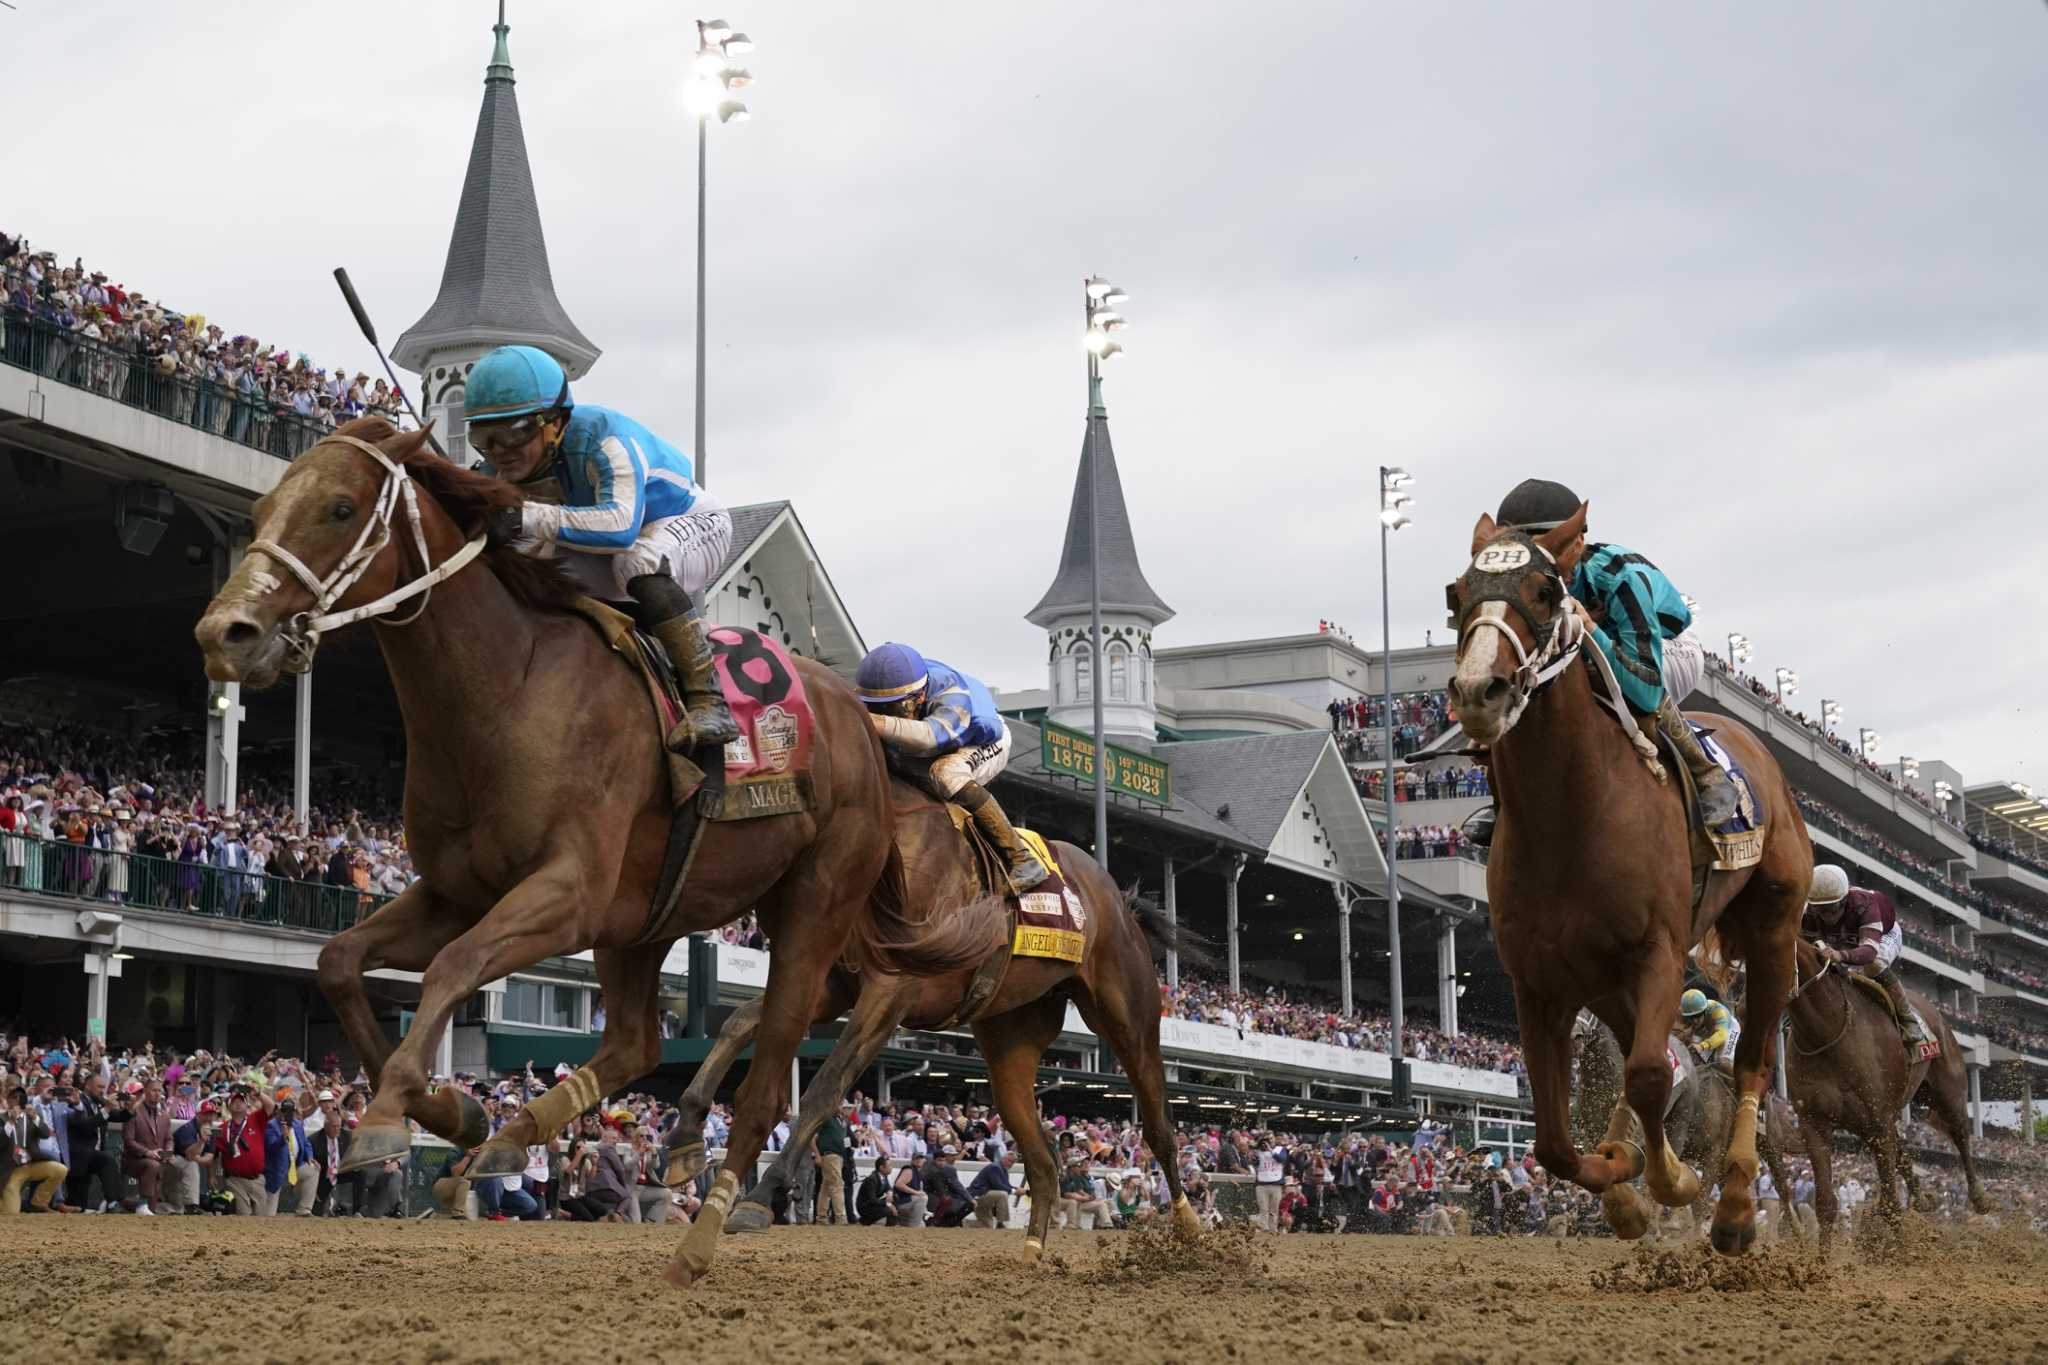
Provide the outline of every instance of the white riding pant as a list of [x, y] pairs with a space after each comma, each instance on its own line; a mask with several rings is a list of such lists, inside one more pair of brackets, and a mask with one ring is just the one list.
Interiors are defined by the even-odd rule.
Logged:
[[556, 551], [565, 568], [590, 595], [606, 600], [629, 600], [628, 582], [634, 577], [659, 572], [664, 561], [672, 578], [696, 599], [715, 576], [730, 549], [733, 533], [732, 517], [724, 505], [701, 491], [689, 513], [646, 523], [632, 546], [617, 554], [589, 553], [557, 542]]
[[1902, 924], [1896, 921], [1893, 926], [1878, 943], [1875, 961], [1871, 969], [1873, 974], [1891, 965], [1899, 955], [1903, 947]]
[[1665, 689], [1674, 704], [1682, 707], [1686, 699], [1698, 686], [1705, 669], [1705, 650], [1692, 630], [1688, 629], [1662, 643], [1662, 675]]
[[944, 798], [951, 800], [969, 781], [985, 785], [1006, 768], [1012, 744], [1011, 734], [1005, 725], [1002, 737], [995, 743], [970, 749], [957, 750], [936, 758], [930, 766], [931, 783]]
[[1736, 1049], [1741, 1033], [1740, 1023], [1731, 1017], [1729, 1021], [1726, 1041], [1716, 1051], [1711, 1059], [1715, 1064], [1733, 1065]]

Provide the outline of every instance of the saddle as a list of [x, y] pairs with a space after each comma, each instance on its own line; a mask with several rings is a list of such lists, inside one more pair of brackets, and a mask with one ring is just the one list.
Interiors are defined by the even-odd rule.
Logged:
[[650, 902], [648, 920], [637, 942], [655, 941], [674, 910], [707, 821], [736, 821], [809, 810], [814, 799], [808, 768], [816, 721], [787, 650], [754, 631], [714, 626], [707, 633], [716, 657], [716, 675], [742, 734], [725, 746], [699, 745], [688, 754], [671, 751], [664, 741], [684, 715], [683, 690], [664, 646], [638, 628], [632, 617], [604, 602], [582, 596], [575, 608], [644, 682], [651, 702], [650, 718], [668, 764], [673, 812], [661, 876]]
[[1739, 800], [1736, 817], [1718, 829], [1708, 829], [1701, 814], [1697, 783], [1675, 744], [1659, 730], [1655, 738], [1668, 771], [1676, 773], [1688, 829], [1692, 864], [1693, 910], [1696, 914], [1703, 900], [1709, 874], [1716, 871], [1737, 871], [1752, 867], [1761, 860], [1764, 846], [1763, 818], [1747, 775], [1726, 748], [1714, 740], [1712, 730], [1686, 719], [1705, 752], [1717, 762], [1734, 786]]
[[969, 812], [952, 802], [942, 802], [957, 836], [967, 847], [981, 897], [1003, 899], [1009, 923], [1004, 945], [978, 968], [958, 1009], [938, 1028], [943, 1031], [977, 1019], [1000, 988], [1011, 961], [1017, 957], [1037, 957], [1077, 964], [1083, 959], [1086, 943], [1086, 911], [1079, 896], [1070, 888], [1047, 842], [1037, 832], [1019, 827], [1017, 833], [1048, 872], [1047, 880], [1022, 896], [1015, 894], [1009, 875], [1007, 858], [990, 840]]

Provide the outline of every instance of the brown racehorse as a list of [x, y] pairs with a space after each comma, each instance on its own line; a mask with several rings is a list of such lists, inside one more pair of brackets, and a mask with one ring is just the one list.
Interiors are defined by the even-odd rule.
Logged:
[[[1666, 1119], [1667, 1136], [1680, 1159], [1697, 1170], [1724, 1170], [1737, 1101], [1733, 1087], [1720, 1069], [1702, 1063], [1673, 1091]], [[1602, 1124], [1609, 1121], [1622, 1097], [1626, 1061], [1612, 1033], [1589, 1011], [1582, 1011], [1573, 1027], [1578, 1097], [1583, 1103], [1573, 1111], [1573, 1140], [1590, 1147], [1603, 1139]], [[1761, 1159], [1770, 1170], [1784, 1208], [1789, 1211], [1792, 1185], [1781, 1154], [1804, 1150], [1801, 1135], [1785, 1102], [1770, 1093], [1764, 1097], [1765, 1131], [1758, 1144]], [[1709, 1213], [1704, 1196], [1691, 1207], [1695, 1225], [1704, 1223]], [[1784, 1224], [1797, 1234], [1797, 1219], [1787, 1218]]]
[[[575, 591], [554, 567], [505, 549], [480, 553], [486, 512], [519, 501], [516, 490], [423, 453], [425, 432], [402, 434], [380, 419], [359, 419], [314, 445], [253, 508], [257, 539], [195, 629], [212, 679], [268, 687], [289, 667], [308, 668], [320, 634], [359, 610], [372, 619], [404, 720], [408, 750], [404, 826], [420, 881], [321, 949], [319, 980], [378, 1087], [351, 1145], [351, 1167], [406, 1154], [408, 1117], [465, 1148], [488, 1136], [480, 1105], [453, 1087], [428, 1091], [427, 1064], [454, 1008], [484, 985], [548, 957], [590, 949], [615, 1022], [593, 1062], [536, 1100], [517, 1124], [534, 1142], [658, 1060], [653, 1008], [666, 941], [640, 945], [663, 860], [672, 807], [665, 759], [642, 682], [566, 604]], [[850, 946], [873, 953], [919, 936], [877, 890], [894, 826], [880, 746], [851, 688], [821, 665], [796, 661], [817, 717], [813, 811], [707, 827], [666, 938], [727, 923], [754, 907], [774, 940], [756, 1068], [740, 1093], [727, 1166], [670, 1274], [683, 1283], [709, 1266], [723, 1216], [783, 1105], [788, 1064], [818, 1006], [828, 972]], [[424, 973], [417, 1022], [394, 1050], [376, 1021], [361, 982], [377, 967]], [[896, 952], [893, 963], [947, 968], [965, 960], [929, 943]]]
[[[1015, 958], [983, 1012], [971, 1025], [990, 1074], [992, 1097], [1025, 1163], [1033, 1207], [1025, 1245], [1032, 1255], [1042, 1251], [1059, 1200], [1055, 1159], [1039, 1117], [1035, 1087], [1043, 1052], [1060, 1031], [1070, 999], [1091, 1029], [1110, 1046], [1130, 1078], [1145, 1136], [1166, 1177], [1175, 1218], [1187, 1233], [1199, 1235], [1200, 1222], [1182, 1192], [1159, 1045], [1160, 1005], [1153, 951], [1175, 945], [1176, 934], [1160, 915], [1135, 905], [1083, 850], [1060, 842], [1053, 847], [1058, 864], [1087, 909], [1087, 944], [1079, 965], [1041, 958]], [[802, 1097], [801, 1113], [777, 1165], [733, 1215], [735, 1231], [766, 1227], [774, 1193], [792, 1187], [803, 1154], [856, 1077], [870, 1066], [898, 1027], [933, 1028], [951, 1020], [968, 992], [974, 971], [922, 977], [834, 971], [818, 1018], [827, 1020], [851, 1009], [848, 1028]], [[910, 905], [956, 906], [978, 891], [972, 855], [940, 803], [899, 780], [893, 789]], [[683, 1098], [671, 1153], [670, 1183], [679, 1183], [702, 1169], [702, 1120], [725, 1073], [751, 1039], [760, 1017], [757, 1002], [733, 1013]], [[959, 912], [967, 931], [995, 951], [1007, 926], [1000, 901], [976, 901]]]
[[1917, 1179], [1899, 1141], [1898, 1117], [1915, 1096], [1928, 1102], [1931, 1119], [1956, 1148], [1964, 1168], [1971, 1208], [1983, 1214], [1992, 1207], [1980, 1184], [1970, 1134], [1965, 1066], [1948, 1022], [1921, 994], [1906, 992], [1943, 1048], [1932, 1061], [1907, 1058], [1889, 1008], [1873, 993], [1848, 981], [1849, 968], [1825, 961], [1812, 944], [1802, 939], [1796, 945], [1797, 988], [1788, 1006], [1791, 1040], [1786, 1082], [1805, 1134], [1815, 1182], [1815, 1210], [1825, 1239], [1831, 1234], [1838, 1207], [1832, 1174], [1833, 1132], [1843, 1128], [1856, 1135], [1876, 1160], [1879, 1213], [1895, 1227], [1901, 1214], [1896, 1185], [1902, 1174], [1917, 1198]]
[[[1536, 1156], [1551, 1173], [1602, 1194], [1611, 1227], [1628, 1236], [1635, 1197], [1618, 1187], [1642, 1174], [1653, 1197], [1668, 1208], [1692, 1204], [1700, 1182], [1672, 1151], [1663, 1128], [1671, 1076], [1663, 1050], [1677, 1012], [1689, 951], [1712, 931], [1719, 938], [1705, 958], [1724, 950], [1747, 963], [1748, 986], [1734, 1071], [1740, 1096], [1710, 1238], [1718, 1251], [1739, 1255], [1754, 1241], [1755, 1109], [1769, 1080], [1775, 1021], [1792, 986], [1792, 945], [1811, 875], [1812, 849], [1789, 786], [1761, 742], [1738, 724], [1713, 717], [1719, 737], [1750, 775], [1765, 832], [1761, 861], [1744, 871], [1712, 874], [1694, 911], [1688, 815], [1671, 779], [1649, 765], [1596, 695], [1585, 616], [1566, 588], [1576, 564], [1558, 561], [1582, 537], [1587, 509], [1583, 503], [1571, 519], [1540, 536], [1501, 528], [1482, 514], [1472, 537], [1473, 562], [1449, 590], [1459, 641], [1451, 697], [1466, 736], [1487, 747], [1500, 814], [1487, 869], [1490, 912], [1498, 954], [1512, 980], [1534, 1109]], [[1590, 1007], [1625, 1047], [1625, 1107], [1618, 1105], [1596, 1155], [1581, 1155], [1572, 1144], [1569, 1121], [1571, 1028], [1580, 1007]], [[1643, 1130], [1642, 1146], [1630, 1141], [1629, 1109]]]

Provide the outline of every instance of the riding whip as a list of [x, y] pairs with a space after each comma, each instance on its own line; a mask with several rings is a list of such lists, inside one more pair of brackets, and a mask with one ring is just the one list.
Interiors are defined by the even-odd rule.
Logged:
[[368, 315], [353, 287], [345, 267], [336, 267], [333, 274], [358, 325], [383, 367], [395, 391], [418, 426], [426, 430], [429, 442], [437, 454], [445, 460], [450, 459], [429, 424], [423, 421], [397, 378], [389, 360], [381, 348]]

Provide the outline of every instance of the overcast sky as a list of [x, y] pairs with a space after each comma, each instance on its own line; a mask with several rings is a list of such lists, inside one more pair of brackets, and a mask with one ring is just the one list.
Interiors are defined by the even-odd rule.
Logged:
[[[1442, 631], [1442, 584], [1462, 568], [1473, 521], [1522, 476], [1563, 479], [1592, 501], [1593, 532], [1645, 552], [1702, 603], [1701, 634], [1747, 633], [1759, 672], [1796, 667], [1809, 710], [1830, 696], [1899, 752], [2047, 786], [2048, 501], [2039, 456], [2047, 435], [2048, 9], [2034, 0], [1949, 4], [1213, 4], [1161, 2], [1033, 6], [744, 4], [723, 15], [755, 38], [753, 122], [711, 130], [710, 485], [730, 502], [792, 498], [868, 641], [902, 637], [1003, 687], [1043, 686], [1044, 637], [1021, 619], [1054, 575], [1086, 404], [1077, 282], [1093, 270], [1125, 285], [1133, 325], [1107, 385], [1112, 428], [1147, 576], [1178, 613], [1161, 646], [1305, 631], [1327, 616], [1378, 645], [1374, 466], [1397, 462], [1415, 473], [1419, 520], [1393, 546], [1395, 643]], [[327, 275], [347, 263], [388, 342], [433, 300], [473, 130], [495, 7], [483, 0], [328, 5], [21, 0], [0, 21], [8, 61], [5, 226], [159, 299], [328, 362], [372, 368]], [[511, 57], [560, 299], [604, 354], [578, 395], [625, 409], [687, 446], [691, 428], [694, 148], [677, 90], [692, 38], [676, 4], [511, 2]]]

